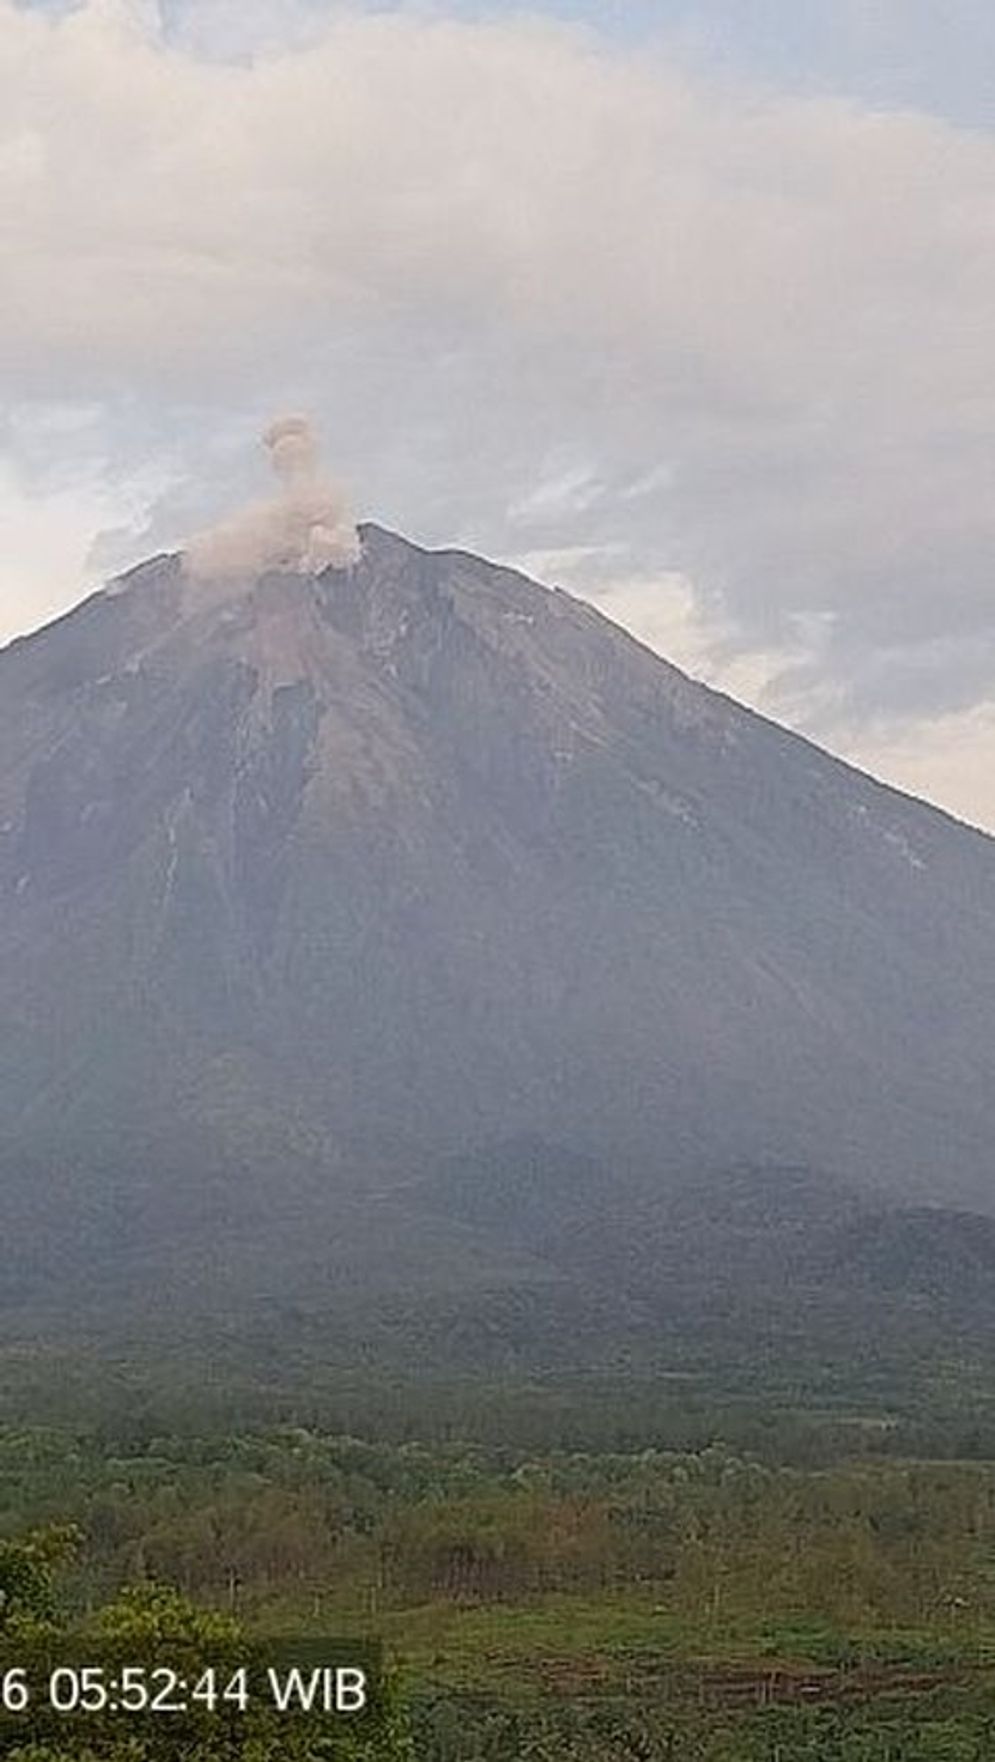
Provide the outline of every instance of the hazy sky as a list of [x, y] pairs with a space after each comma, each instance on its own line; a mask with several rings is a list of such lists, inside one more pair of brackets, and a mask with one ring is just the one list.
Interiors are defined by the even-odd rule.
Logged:
[[608, 0], [522, 9], [455, 0], [414, 7], [301, 0], [96, 0], [77, 6], [0, 2], [0, 636], [30, 628], [145, 551], [177, 543], [256, 489], [265, 468], [255, 436], [276, 411], [311, 411], [359, 509], [428, 542], [462, 542], [586, 593], [677, 661], [900, 783], [995, 828], [995, 113], [995, 8], [975, 0]]

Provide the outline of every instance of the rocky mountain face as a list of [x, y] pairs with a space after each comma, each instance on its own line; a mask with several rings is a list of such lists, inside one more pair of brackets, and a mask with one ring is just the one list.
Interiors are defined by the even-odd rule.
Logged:
[[[591, 1219], [645, 1216], [725, 1168], [812, 1170], [871, 1207], [948, 1205], [995, 1213], [995, 842], [875, 782], [681, 674], [585, 604], [461, 552], [430, 553], [369, 525], [354, 568], [221, 584], [190, 581], [178, 557], [155, 558], [0, 658], [0, 1225], [12, 1245], [0, 1295], [9, 1317], [144, 1301], [167, 1289], [192, 1310], [295, 1302], [314, 1314], [372, 1292], [397, 1305], [413, 1293], [542, 1292], [542, 1303], [592, 1300]], [[618, 1269], [639, 1260], [637, 1307], [665, 1264], [674, 1222], [623, 1233], [604, 1303], [621, 1302]], [[505, 1195], [518, 1193], [514, 1212], [535, 1228], [508, 1230]], [[661, 1243], [658, 1263], [636, 1252], [636, 1239]]]

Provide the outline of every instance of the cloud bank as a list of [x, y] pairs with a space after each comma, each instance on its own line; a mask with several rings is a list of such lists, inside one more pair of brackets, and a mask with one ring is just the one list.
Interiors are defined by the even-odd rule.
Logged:
[[[479, 23], [337, 6], [254, 56], [233, 62], [164, 34], [152, 12], [121, 0], [91, 0], [62, 17], [44, 16], [0, 0], [0, 366], [15, 413], [70, 404], [96, 412], [71, 502], [82, 509], [123, 484], [119, 548], [178, 542], [247, 492], [239, 461], [268, 410], [300, 402], [349, 438], [346, 465], [369, 510], [431, 542], [462, 541], [503, 556], [583, 550], [583, 591], [619, 606], [662, 645], [694, 627], [694, 664], [712, 678], [758, 678], [757, 700], [817, 734], [972, 715], [991, 698], [995, 648], [991, 559], [995, 545], [995, 139], [927, 115], [782, 93], [689, 71], [661, 49], [627, 53], [583, 32], [524, 17]], [[21, 423], [8, 437], [9, 472], [33, 499], [67, 495]], [[45, 588], [25, 554], [3, 612], [7, 630], [29, 623]], [[161, 482], [136, 521], [131, 473]], [[673, 579], [684, 582], [695, 612], [668, 619]]]

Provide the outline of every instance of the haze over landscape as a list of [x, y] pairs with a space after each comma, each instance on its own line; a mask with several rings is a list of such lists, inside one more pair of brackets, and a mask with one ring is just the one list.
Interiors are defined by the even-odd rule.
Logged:
[[[995, 500], [995, 13], [979, 0], [618, 0], [0, 0], [0, 1762], [953, 1762], [995, 1756]], [[343, 1660], [365, 1706], [325, 1706]], [[289, 1713], [273, 1669], [301, 1659]]]

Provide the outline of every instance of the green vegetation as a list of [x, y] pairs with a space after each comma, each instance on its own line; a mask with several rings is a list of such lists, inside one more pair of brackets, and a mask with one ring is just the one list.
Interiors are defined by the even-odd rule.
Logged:
[[174, 1588], [147, 1579], [122, 1589], [106, 1603], [73, 1616], [57, 1597], [56, 1574], [67, 1570], [82, 1538], [72, 1526], [43, 1528], [0, 1544], [0, 1756], [18, 1762], [166, 1762], [182, 1756], [193, 1762], [312, 1762], [331, 1757], [341, 1762], [406, 1762], [410, 1755], [407, 1718], [399, 1712], [391, 1683], [382, 1678], [372, 1711], [352, 1721], [323, 1713], [284, 1712], [264, 1691], [266, 1655], [233, 1615], [195, 1604]]
[[0, 1432], [0, 1627], [4, 1644], [41, 1645], [60, 1633], [99, 1636], [152, 1659], [166, 1636], [196, 1648], [245, 1642], [264, 1649], [304, 1634], [378, 1635], [385, 1643], [392, 1697], [375, 1747], [328, 1748], [327, 1735], [242, 1721], [235, 1730], [139, 1727], [92, 1721], [73, 1749], [63, 1726], [1, 1724], [0, 1755], [28, 1762], [178, 1758], [416, 1757], [418, 1762], [511, 1762], [511, 1758], [699, 1762], [981, 1762], [995, 1752], [995, 1464], [843, 1457], [814, 1466], [779, 1463], [714, 1443], [695, 1450], [531, 1450], [478, 1444], [368, 1441], [306, 1428], [116, 1439], [101, 1431], [33, 1426]]

